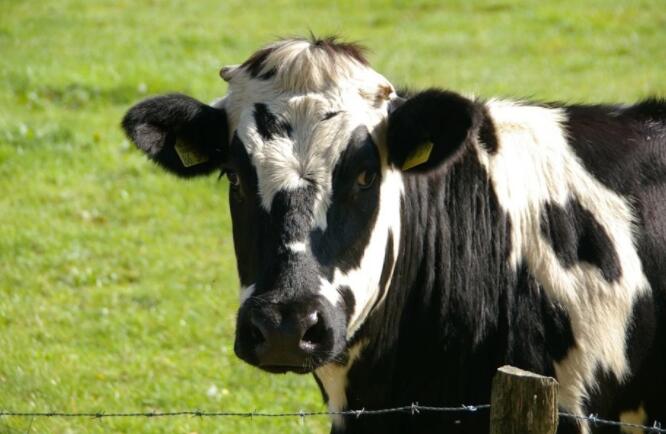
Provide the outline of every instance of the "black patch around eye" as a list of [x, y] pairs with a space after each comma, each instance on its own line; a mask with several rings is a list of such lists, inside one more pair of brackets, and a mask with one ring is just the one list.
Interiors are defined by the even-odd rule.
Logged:
[[605, 280], [611, 283], [618, 280], [622, 273], [620, 261], [614, 245], [603, 226], [597, 221], [592, 213], [586, 209], [576, 199], [571, 199], [564, 208], [555, 203], [547, 203], [541, 213], [541, 232], [551, 245], [558, 258], [564, 267], [570, 268], [580, 261], [589, 263], [599, 268]]
[[[359, 266], [375, 225], [379, 206], [381, 176], [379, 172], [379, 153], [366, 127], [358, 127], [351, 135], [348, 145], [333, 171], [332, 179], [333, 191], [332, 203], [327, 212], [327, 227], [325, 231], [317, 230], [311, 233], [311, 244], [318, 262], [324, 267], [334, 266], [344, 272]], [[363, 170], [375, 170], [378, 174], [373, 187], [359, 193], [356, 183], [357, 176]]]
[[357, 174], [364, 170], [375, 171], [379, 171], [379, 154], [372, 138], [368, 130], [365, 126], [360, 126], [353, 131], [350, 137], [349, 142], [334, 172], [334, 189], [336, 183], [344, 182], [345, 179], [354, 181]]
[[255, 103], [254, 117], [257, 129], [264, 140], [270, 140], [275, 136], [291, 136], [292, 128], [287, 122], [280, 120], [271, 112], [265, 104], [261, 103]]
[[[231, 173], [238, 177], [240, 182], [235, 186], [230, 182], [229, 196], [232, 204], [235, 202], [241, 202], [245, 200], [256, 196], [258, 182], [256, 170], [250, 159], [245, 146], [236, 132], [234, 132], [229, 149], [229, 157], [227, 161], [221, 168], [220, 176]], [[256, 201], [252, 198], [251, 202]]]
[[230, 156], [228, 166], [230, 167], [223, 167], [221, 172], [225, 173], [228, 169], [236, 172], [249, 181], [251, 181], [249, 185], [256, 187], [257, 183], [257, 178], [256, 171], [247, 152], [246, 147], [236, 132], [234, 132], [230, 146]]
[[229, 206], [233, 223], [232, 227], [234, 244], [237, 261], [237, 268], [241, 284], [245, 286], [256, 282], [261, 269], [263, 260], [262, 256], [263, 252], [260, 248], [262, 242], [269, 237], [269, 215], [260, 208], [256, 193], [257, 187], [257, 175], [246, 149], [238, 134], [234, 132], [230, 146], [230, 157], [227, 170], [231, 170], [237, 173], [243, 179], [239, 189], [230, 189], [229, 200]]

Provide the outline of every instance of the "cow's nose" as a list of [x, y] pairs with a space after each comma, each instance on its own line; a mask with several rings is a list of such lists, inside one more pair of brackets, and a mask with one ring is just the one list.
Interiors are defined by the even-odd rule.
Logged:
[[329, 328], [324, 317], [318, 310], [314, 309], [304, 312], [278, 312], [265, 309], [261, 309], [250, 313], [247, 331], [246, 342], [252, 344], [256, 363], [260, 367], [269, 371], [282, 372], [286, 370], [305, 371], [309, 370], [308, 357], [325, 350]]

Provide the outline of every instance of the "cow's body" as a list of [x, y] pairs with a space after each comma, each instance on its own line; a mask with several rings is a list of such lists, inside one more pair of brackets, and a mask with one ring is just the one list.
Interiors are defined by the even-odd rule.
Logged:
[[[556, 377], [560, 383], [560, 407], [570, 413], [618, 419], [633, 414], [633, 423], [666, 419], [666, 325], [666, 103], [653, 99], [634, 106], [568, 106], [472, 100], [447, 91], [429, 90], [402, 100], [389, 82], [370, 68], [357, 47], [328, 40], [284, 40], [260, 50], [242, 65], [223, 69], [222, 76], [230, 82], [229, 95], [212, 107], [179, 95], [150, 99], [134, 107], [122, 122], [129, 136], [158, 163], [181, 176], [205, 174], [220, 166], [229, 173], [231, 210], [242, 291], [235, 352], [248, 362], [270, 372], [313, 372], [331, 410], [376, 409], [417, 403], [434, 406], [488, 403], [495, 368], [507, 364]], [[473, 414], [436, 414], [333, 418], [334, 433], [484, 433], [488, 427], [487, 411]], [[560, 432], [615, 432], [562, 420]]]
[[[666, 104], [650, 102], [633, 107], [582, 107], [558, 108], [491, 102], [484, 104], [494, 126], [494, 134], [471, 144], [456, 164], [427, 176], [405, 175], [401, 248], [387, 299], [356, 336], [359, 357], [345, 369], [323, 369], [346, 379], [346, 393], [334, 397], [334, 407], [377, 408], [406, 405], [412, 402], [454, 406], [489, 402], [491, 379], [499, 365], [508, 364], [559, 378], [562, 409], [580, 415], [594, 414], [618, 421], [622, 413], [645, 412], [641, 422], [666, 419], [666, 399], [660, 394], [666, 384], [665, 298], [666, 294]], [[429, 432], [444, 422], [452, 432], [478, 433], [487, 431], [487, 418], [474, 414], [456, 414], [370, 418], [349, 417], [340, 423], [340, 432]], [[560, 432], [579, 432], [563, 418]], [[343, 380], [330, 376], [323, 383], [340, 384]]]

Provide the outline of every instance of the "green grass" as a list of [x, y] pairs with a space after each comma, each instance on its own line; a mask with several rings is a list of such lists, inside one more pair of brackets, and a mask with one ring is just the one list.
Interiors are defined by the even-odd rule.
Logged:
[[[373, 65], [395, 83], [419, 87], [436, 85], [478, 94], [589, 102], [632, 101], [651, 94], [666, 95], [666, 9], [661, 0], [527, 2], [523, 1], [342, 1], [166, 1], [0, 0], [0, 409], [40, 411], [260, 410], [270, 411], [324, 408], [313, 380], [307, 376], [268, 376], [239, 362], [232, 353], [237, 286], [227, 203], [227, 184], [212, 178], [182, 182], [157, 170], [126, 142], [117, 125], [130, 104], [149, 94], [175, 90], [209, 101], [226, 91], [216, 72], [222, 65], [242, 62], [255, 48], [281, 35], [339, 33], [370, 46]], [[116, 419], [38, 419], [2, 418], [0, 433], [148, 433], [327, 432], [327, 419]]]

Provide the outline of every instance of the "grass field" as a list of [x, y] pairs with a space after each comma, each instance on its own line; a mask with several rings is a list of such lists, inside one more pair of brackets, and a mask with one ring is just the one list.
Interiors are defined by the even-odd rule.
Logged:
[[[233, 354], [234, 318], [237, 300], [237, 285], [227, 204], [227, 183], [212, 178], [182, 182], [157, 170], [128, 144], [117, 125], [130, 104], [149, 94], [178, 90], [209, 102], [226, 91], [216, 72], [222, 65], [241, 62], [256, 48], [280, 35], [337, 33], [369, 45], [372, 64], [393, 82], [417, 87], [436, 85], [478, 94], [589, 102], [630, 101], [653, 94], [666, 95], [666, 10], [663, 0], [523, 2], [501, 1], [310, 1], [168, 1], [0, 0], [0, 410], [42, 411], [263, 410], [324, 409], [317, 389], [310, 376], [268, 376], [239, 362]], [[328, 431], [327, 419], [117, 419], [39, 419], [1, 418], [0, 433], [322, 433]]]

